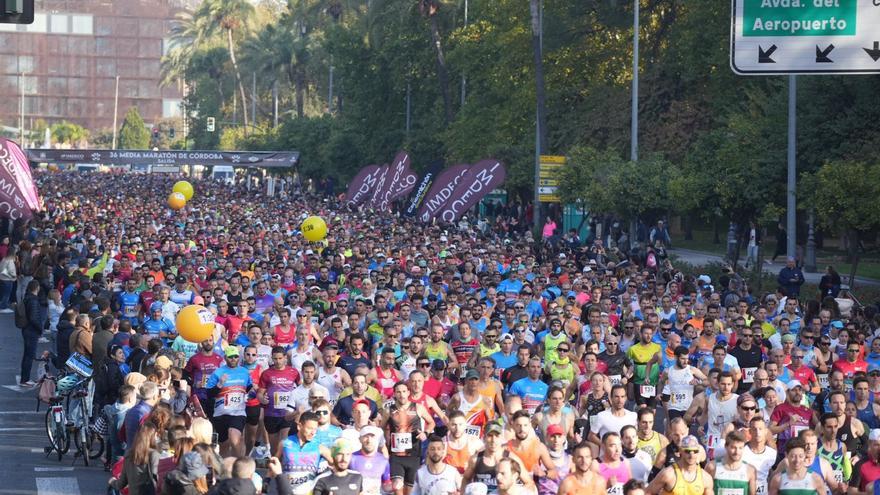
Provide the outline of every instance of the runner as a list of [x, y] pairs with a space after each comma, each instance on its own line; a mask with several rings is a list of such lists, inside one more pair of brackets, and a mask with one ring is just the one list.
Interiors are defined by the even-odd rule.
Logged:
[[[461, 485], [461, 476], [455, 468], [445, 463], [446, 453], [446, 446], [442, 437], [431, 435], [427, 441], [427, 450], [424, 466], [418, 467], [418, 457], [415, 466], [418, 471], [413, 473], [413, 484], [410, 491], [414, 495], [430, 495], [444, 493], [455, 493]], [[404, 493], [403, 489], [395, 488], [395, 493]], [[398, 394], [395, 389], [395, 401]]]
[[696, 437], [688, 436], [682, 439], [679, 449], [681, 456], [672, 466], [664, 468], [651, 482], [646, 491], [653, 494], [674, 495], [694, 495], [698, 494], [713, 495], [713, 477], [700, 467], [698, 460], [702, 451]]
[[[393, 386], [393, 400], [388, 403], [385, 435], [390, 455], [391, 477], [393, 488], [396, 495], [407, 494], [413, 491], [413, 487], [416, 480], [416, 471], [419, 470], [421, 449], [420, 445], [434, 429], [434, 423], [429, 413], [421, 405], [411, 402], [409, 398], [411, 393], [405, 382], [399, 382]], [[445, 458], [445, 443], [442, 448], [444, 455], [438, 462]], [[432, 460], [430, 442], [428, 458]], [[456, 482], [453, 487], [457, 487], [460, 483]], [[441, 438], [439, 443], [444, 443]]]
[[747, 463], [742, 462], [746, 443], [744, 436], [740, 432], [732, 431], [725, 436], [725, 453], [722, 459], [717, 459], [706, 467], [706, 471], [714, 480], [713, 489], [715, 494], [734, 495], [755, 495], [757, 483], [756, 476], [756, 469]]
[[300, 381], [300, 375], [296, 370], [288, 366], [286, 354], [283, 347], [277, 346], [272, 349], [272, 366], [261, 374], [258, 384], [258, 398], [264, 409], [264, 425], [269, 437], [270, 452], [276, 456], [281, 457], [280, 449], [282, 440], [287, 438], [290, 429], [294, 424], [292, 418], [288, 419], [288, 406], [294, 404], [293, 394]]
[[785, 469], [773, 476], [769, 484], [769, 495], [787, 495], [791, 494], [804, 495], [820, 495], [826, 493], [826, 487], [820, 474], [810, 470], [805, 460], [805, 445], [802, 439], [797, 438], [789, 440], [786, 444]]
[[246, 419], [246, 399], [252, 388], [253, 384], [250, 373], [239, 365], [240, 359], [240, 354], [237, 347], [231, 346], [225, 350], [225, 365], [219, 367], [208, 377], [205, 387], [207, 389], [209, 398], [213, 400], [213, 409], [212, 422], [221, 447], [221, 455], [233, 455], [239, 457], [245, 455], [242, 435], [245, 429]]
[[349, 467], [363, 476], [363, 495], [379, 495], [383, 492], [387, 493], [391, 491], [390, 466], [388, 458], [379, 451], [383, 437], [382, 429], [368, 424], [359, 430], [359, 435], [361, 450], [353, 454]]

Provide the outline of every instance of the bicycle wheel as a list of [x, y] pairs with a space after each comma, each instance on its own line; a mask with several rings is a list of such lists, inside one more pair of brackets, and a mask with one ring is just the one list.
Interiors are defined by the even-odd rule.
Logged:
[[91, 457], [90, 456], [91, 437], [89, 425], [89, 419], [86, 413], [85, 397], [79, 402], [80, 415], [80, 419], [77, 423], [74, 436], [76, 447], [79, 454], [82, 458], [85, 466], [89, 466]]
[[87, 450], [91, 459], [97, 459], [101, 457], [105, 449], [105, 442], [103, 437], [91, 428], [88, 428], [87, 441]]
[[45, 420], [46, 432], [50, 442], [51, 449], [56, 451], [59, 462], [65, 453], [69, 450], [69, 437], [63, 419], [57, 422], [51, 406], [47, 411]]

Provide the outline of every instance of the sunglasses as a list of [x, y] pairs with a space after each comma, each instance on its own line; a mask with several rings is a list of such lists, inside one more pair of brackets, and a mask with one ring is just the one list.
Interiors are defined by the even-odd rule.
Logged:
[[419, 362], [418, 367], [429, 367], [432, 365], [429, 363], [420, 363]]
[[329, 411], [325, 410], [316, 410], [315, 413], [322, 416], [327, 415], [329, 415]]
[[567, 348], [557, 348], [557, 351], [563, 353], [568, 352], [571, 350]]
[[257, 354], [255, 353], [246, 353], [245, 356], [250, 357], [257, 357]]
[[750, 407], [746, 407], [742, 406], [740, 408], [745, 411], [756, 411], [757, 409], [758, 408], [754, 406]]

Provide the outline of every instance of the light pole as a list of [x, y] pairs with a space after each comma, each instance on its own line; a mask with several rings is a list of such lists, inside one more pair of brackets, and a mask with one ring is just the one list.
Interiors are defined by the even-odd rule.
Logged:
[[112, 149], [117, 149], [117, 131], [118, 104], [119, 86], [120, 77], [118, 74], [115, 79], [115, 90], [114, 105], [113, 126]]
[[787, 257], [796, 258], [796, 111], [797, 75], [789, 75], [788, 108], [788, 139], [787, 164]]
[[[631, 159], [634, 163], [638, 161], [638, 100], [639, 78], [639, 58], [640, 0], [634, 0], [633, 35], [633, 67], [632, 90], [631, 113]], [[629, 247], [632, 248], [636, 243], [636, 219], [634, 218], [629, 221]]]
[[543, 54], [542, 46], [543, 42], [543, 0], [530, 0], [530, 12], [531, 16], [533, 53], [535, 65], [536, 107], [535, 145], [534, 188], [533, 227], [536, 233], [539, 233], [541, 226], [541, 204], [539, 200], [540, 196], [540, 157], [546, 147], [546, 129], [544, 99], [544, 87], [543, 66], [542, 62]]
[[24, 100], [25, 96], [24, 83], [24, 76], [22, 72], [19, 75], [20, 98], [19, 107], [20, 112], [19, 121], [19, 144], [23, 147], [25, 146], [24, 139]]

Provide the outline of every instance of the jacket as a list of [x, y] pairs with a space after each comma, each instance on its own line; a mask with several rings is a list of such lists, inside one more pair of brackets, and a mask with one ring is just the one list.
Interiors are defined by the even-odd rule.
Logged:
[[118, 363], [112, 359], [107, 359], [100, 368], [93, 368], [98, 376], [96, 381], [95, 394], [95, 403], [102, 406], [115, 403], [118, 399], [120, 387], [124, 384], [124, 376]]
[[92, 332], [82, 327], [77, 327], [70, 337], [69, 344], [69, 349], [71, 353], [77, 352], [91, 359], [92, 359]]
[[23, 301], [28, 319], [28, 326], [25, 328], [31, 332], [42, 333], [41, 308], [38, 296], [28, 292]]
[[93, 334], [91, 344], [93, 369], [98, 370], [108, 358], [108, 347], [114, 335], [112, 332], [105, 330], [99, 330]]
[[70, 340], [75, 328], [72, 323], [66, 320], [59, 320], [57, 325], [56, 348], [57, 361], [54, 365], [60, 369], [67, 360], [71, 354], [70, 347]]
[[123, 467], [120, 477], [112, 482], [111, 486], [118, 490], [128, 487], [129, 495], [154, 495], [156, 492], [156, 474], [158, 470], [159, 452], [152, 450], [149, 456], [149, 461], [144, 465], [137, 465], [127, 458], [124, 460]]
[[162, 492], [163, 495], [201, 495], [195, 487], [192, 482], [182, 471], [175, 469], [166, 474], [163, 485]]
[[[222, 480], [209, 491], [209, 495], [256, 495], [256, 489], [252, 481], [248, 479], [229, 478]], [[292, 495], [292, 490], [287, 477], [283, 474], [268, 482], [274, 484], [277, 495]]]

